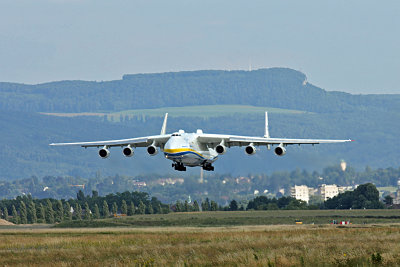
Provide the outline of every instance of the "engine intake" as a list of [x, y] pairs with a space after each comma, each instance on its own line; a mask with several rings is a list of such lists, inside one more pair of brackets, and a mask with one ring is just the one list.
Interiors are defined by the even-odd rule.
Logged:
[[155, 145], [151, 145], [147, 147], [147, 151], [149, 155], [153, 156], [158, 154], [158, 150], [157, 147], [153, 146]]
[[123, 149], [123, 153], [125, 157], [132, 157], [134, 154], [134, 150], [129, 146], [127, 147], [126, 147]]
[[226, 153], [226, 147], [223, 145], [220, 144], [215, 147], [215, 151], [219, 154], [222, 155]]
[[282, 156], [286, 154], [286, 148], [282, 146], [279, 146], [275, 148], [274, 151], [277, 156]]
[[100, 149], [98, 153], [101, 158], [108, 158], [110, 154], [110, 152], [107, 148], [104, 148]]
[[248, 145], [245, 149], [246, 154], [250, 155], [254, 155], [256, 152], [256, 148], [252, 145]]

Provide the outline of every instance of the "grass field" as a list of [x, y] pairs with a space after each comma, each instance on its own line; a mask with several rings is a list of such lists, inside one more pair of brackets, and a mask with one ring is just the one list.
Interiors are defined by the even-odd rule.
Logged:
[[227, 226], [266, 225], [295, 224], [296, 220], [300, 220], [305, 224], [330, 224], [332, 220], [343, 221], [349, 221], [355, 224], [388, 223], [400, 223], [400, 210], [271, 210], [269, 211], [248, 211], [226, 212], [201, 212], [160, 214], [148, 215], [138, 215], [127, 217], [87, 221], [76, 221], [68, 222], [57, 225], [57, 227], [120, 227], [124, 226], [129, 227], [166, 227], [171, 226], [194, 227]]
[[[55, 228], [51, 225], [16, 225], [0, 227], [0, 266], [161, 266], [400, 266], [400, 210], [278, 210], [271, 211], [172, 213], [155, 215], [137, 215], [129, 217], [57, 224]], [[350, 220], [353, 224], [344, 226], [329, 224], [333, 220]], [[296, 225], [295, 220], [301, 220], [304, 224]], [[87, 228], [61, 228], [70, 226]]]
[[145, 228], [131, 229], [127, 228], [77, 229], [20, 229], [0, 229], [0, 265], [5, 266], [15, 265], [26, 266], [375, 266], [379, 265], [390, 266], [400, 266], [400, 224], [389, 225], [352, 226], [342, 227], [327, 225], [298, 225], [217, 227], [202, 228], [184, 227]]
[[131, 117], [140, 117], [144, 116], [155, 117], [162, 117], [167, 111], [170, 117], [200, 117], [205, 118], [227, 116], [238, 114], [263, 114], [266, 110], [270, 113], [299, 114], [307, 112], [302, 111], [285, 109], [266, 107], [259, 107], [244, 105], [210, 105], [208, 106], [196, 106], [174, 107], [170, 107], [151, 109], [143, 109], [127, 110], [119, 112], [109, 113], [44, 113], [42, 114], [57, 116], [69, 117], [82, 116], [102, 116], [107, 115], [109, 119], [113, 119], [114, 121], [118, 121], [121, 115]]

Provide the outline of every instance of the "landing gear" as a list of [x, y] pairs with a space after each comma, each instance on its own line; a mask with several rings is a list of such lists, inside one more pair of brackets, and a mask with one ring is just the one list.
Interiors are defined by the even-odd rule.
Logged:
[[175, 170], [180, 171], [186, 171], [186, 167], [181, 163], [179, 162], [175, 162], [177, 163], [173, 163], [172, 166], [172, 168], [173, 166]]
[[214, 171], [214, 166], [211, 165], [211, 163], [204, 163], [203, 165], [203, 169], [207, 171]]

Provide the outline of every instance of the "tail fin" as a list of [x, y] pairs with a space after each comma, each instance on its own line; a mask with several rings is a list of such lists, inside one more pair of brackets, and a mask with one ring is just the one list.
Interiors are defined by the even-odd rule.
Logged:
[[265, 132], [264, 137], [266, 138], [270, 138], [269, 130], [268, 119], [268, 112], [265, 112]]
[[168, 117], [168, 113], [166, 113], [165, 116], [161, 130], [161, 133], [159, 134], [164, 135], [166, 134], [167, 121]]
[[[265, 112], [265, 132], [264, 137], [266, 138], [270, 138], [269, 129], [268, 114], [268, 112]], [[271, 145], [269, 144], [267, 144], [267, 149], [269, 150], [271, 149]]]

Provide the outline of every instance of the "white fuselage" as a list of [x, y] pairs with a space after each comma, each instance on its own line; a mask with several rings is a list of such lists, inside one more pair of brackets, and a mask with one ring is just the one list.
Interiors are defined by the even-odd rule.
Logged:
[[194, 133], [183, 133], [174, 133], [166, 143], [163, 149], [164, 154], [166, 158], [172, 160], [172, 161], [181, 163], [186, 166], [192, 167], [197, 166], [201, 166], [205, 163], [213, 163], [218, 157], [218, 153], [214, 149], [207, 146], [207, 144], [204, 144], [197, 141], [198, 134]]

